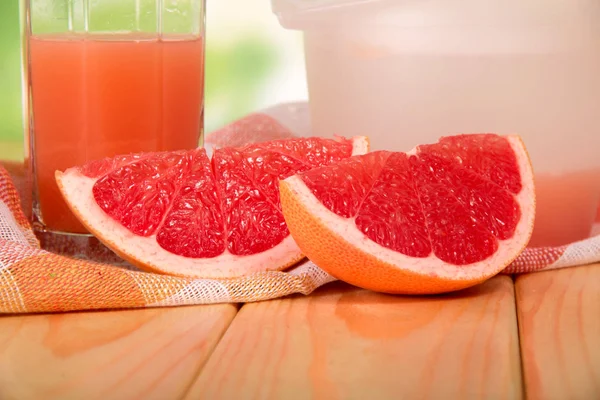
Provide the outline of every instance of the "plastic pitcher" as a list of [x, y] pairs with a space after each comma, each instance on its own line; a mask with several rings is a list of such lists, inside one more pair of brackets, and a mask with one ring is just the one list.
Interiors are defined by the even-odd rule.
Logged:
[[588, 237], [600, 197], [600, 4], [598, 0], [500, 0], [483, 2], [475, 0], [446, 1], [442, 0], [273, 0], [273, 8], [284, 27], [304, 31], [306, 65], [313, 133], [319, 135], [369, 135], [374, 149], [408, 150], [420, 143], [434, 142], [441, 136], [459, 133], [489, 132], [520, 135], [528, 148], [536, 176], [537, 198], [537, 216], [531, 245], [559, 245]]

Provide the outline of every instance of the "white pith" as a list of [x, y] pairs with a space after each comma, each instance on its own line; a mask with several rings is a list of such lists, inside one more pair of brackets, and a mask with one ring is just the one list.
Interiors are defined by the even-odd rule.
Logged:
[[[507, 138], [516, 155], [523, 184], [522, 189], [515, 197], [521, 208], [522, 215], [512, 238], [505, 240], [499, 240], [498, 250], [491, 256], [480, 262], [459, 266], [444, 262], [432, 254], [425, 258], [410, 257], [380, 245], [371, 240], [356, 227], [354, 218], [344, 218], [330, 211], [317, 199], [299, 176], [295, 175], [285, 180], [289, 188], [301, 204], [313, 214], [316, 219], [342, 240], [352, 245], [360, 251], [375, 257], [380, 261], [401, 269], [410, 271], [419, 274], [455, 280], [464, 279], [475, 279], [481, 277], [487, 277], [500, 271], [509, 263], [525, 248], [530, 237], [535, 215], [535, 195], [533, 181], [533, 174], [527, 153], [519, 137], [508, 136]], [[408, 154], [415, 154], [415, 148]]]
[[[165, 250], [157, 243], [155, 235], [147, 237], [138, 236], [127, 229], [103, 211], [97, 204], [93, 196], [92, 189], [98, 178], [91, 178], [81, 174], [77, 168], [70, 168], [63, 173], [57, 172], [56, 177], [63, 196], [73, 211], [90, 231], [108, 247], [120, 254], [133, 259], [151, 269], [173, 275], [197, 278], [230, 278], [248, 275], [254, 272], [273, 270], [279, 270], [297, 261], [303, 257], [293, 238], [289, 235], [280, 243], [268, 251], [246, 256], [234, 255], [227, 251], [213, 258], [190, 258], [177, 255]], [[368, 141], [366, 137], [355, 137], [353, 141], [352, 155], [365, 154], [368, 150]]]

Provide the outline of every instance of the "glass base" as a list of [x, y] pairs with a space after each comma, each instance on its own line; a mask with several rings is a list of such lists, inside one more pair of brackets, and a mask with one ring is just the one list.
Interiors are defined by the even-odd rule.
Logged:
[[84, 260], [93, 261], [110, 264], [123, 267], [136, 268], [121, 258], [92, 235], [88, 234], [78, 234], [50, 231], [45, 229], [38, 223], [34, 223], [33, 229], [36, 236], [40, 242], [41, 247], [45, 250], [56, 254]]

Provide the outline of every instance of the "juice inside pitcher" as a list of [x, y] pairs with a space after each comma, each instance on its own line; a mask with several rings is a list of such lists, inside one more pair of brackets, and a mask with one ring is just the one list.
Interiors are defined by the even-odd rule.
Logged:
[[59, 232], [86, 233], [85, 229], [70, 212], [63, 200], [54, 179], [55, 172], [96, 159], [135, 152], [165, 151], [198, 147], [202, 130], [203, 94], [203, 39], [198, 36], [169, 35], [159, 38], [154, 34], [121, 34], [117, 35], [83, 35], [73, 34], [33, 35], [29, 42], [33, 118], [34, 176], [36, 185], [37, 213], [46, 229]]
[[338, 35], [307, 30], [305, 41], [312, 125], [315, 134], [369, 135], [372, 149], [409, 150], [418, 144], [434, 142], [441, 136], [463, 133], [483, 133], [518, 134], [523, 138], [531, 158], [534, 171], [537, 197], [536, 223], [530, 246], [556, 246], [587, 238], [590, 233], [600, 196], [600, 118], [600, 31], [597, 25], [586, 25], [583, 18], [570, 25], [542, 26], [473, 27], [465, 23], [447, 27], [379, 27], [371, 31], [339, 30]]

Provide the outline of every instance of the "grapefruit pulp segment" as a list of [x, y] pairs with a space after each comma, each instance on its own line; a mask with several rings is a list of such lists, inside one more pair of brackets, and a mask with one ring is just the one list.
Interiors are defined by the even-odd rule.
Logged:
[[477, 135], [460, 135], [441, 139], [437, 144], [420, 146], [407, 153], [376, 152], [344, 160], [334, 165], [322, 167], [297, 174], [281, 182], [282, 207], [288, 228], [301, 249], [316, 264], [338, 278], [362, 287], [394, 293], [434, 293], [466, 287], [495, 275], [513, 260], [526, 245], [531, 234], [535, 212], [535, 202], [532, 170], [525, 147], [517, 136]]
[[349, 139], [339, 138], [335, 140], [315, 138], [289, 139], [248, 145], [240, 148], [224, 148], [215, 150], [211, 161], [203, 149], [120, 156], [57, 172], [57, 182], [68, 205], [85, 227], [119, 255], [143, 269], [189, 277], [226, 278], [246, 275], [252, 272], [283, 269], [300, 260], [303, 256], [290, 236], [282, 214], [278, 188], [278, 181], [298, 172], [367, 152], [369, 142], [363, 137]]

